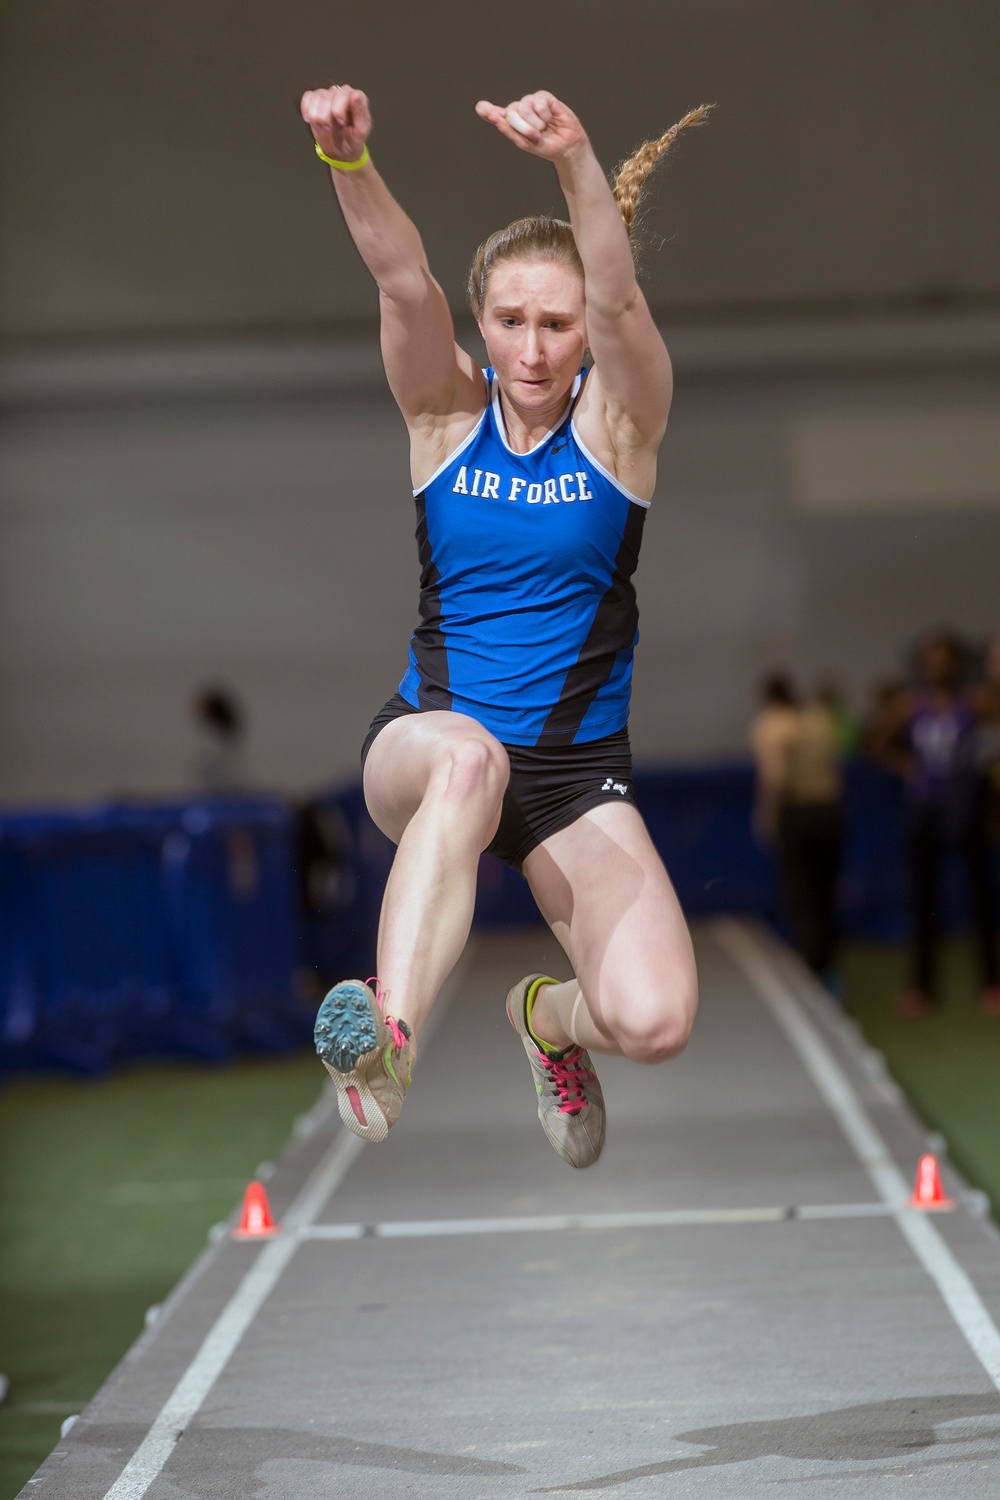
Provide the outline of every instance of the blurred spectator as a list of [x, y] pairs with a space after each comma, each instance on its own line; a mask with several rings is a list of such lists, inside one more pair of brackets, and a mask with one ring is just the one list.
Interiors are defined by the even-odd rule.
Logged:
[[214, 685], [203, 688], [194, 696], [192, 707], [198, 740], [195, 756], [195, 781], [200, 790], [209, 795], [219, 795], [240, 790], [244, 783], [244, 748], [246, 728], [245, 712], [233, 693], [223, 686]]
[[819, 701], [800, 706], [790, 679], [783, 672], [768, 674], [761, 686], [761, 707], [751, 728], [751, 741], [757, 772], [754, 823], [759, 838], [775, 846], [780, 865], [783, 894], [798, 950], [815, 974], [830, 980], [836, 937], [836, 893], [842, 850], [842, 793], [835, 722], [828, 708]]
[[861, 720], [847, 703], [840, 683], [834, 676], [824, 676], [817, 682], [816, 701], [826, 709], [832, 719], [837, 755], [842, 762], [851, 759], [858, 753], [861, 742]]
[[880, 678], [872, 687], [869, 710], [862, 735], [862, 747], [865, 752], [901, 776], [905, 776], [909, 768], [907, 709], [902, 705], [909, 692], [908, 684], [901, 680]]
[[997, 959], [991, 860], [987, 831], [987, 783], [976, 762], [980, 726], [986, 721], [989, 690], [969, 691], [962, 685], [964, 651], [956, 636], [940, 630], [924, 639], [918, 651], [919, 686], [887, 696], [877, 711], [872, 726], [871, 751], [906, 777], [909, 805], [907, 843], [914, 931], [911, 986], [899, 999], [900, 1014], [916, 1018], [932, 1008], [937, 921], [937, 894], [944, 857], [950, 849], [959, 853], [966, 868], [984, 985], [980, 1003], [987, 1013], [1000, 1015], [1000, 977]]
[[980, 694], [980, 709], [976, 753], [977, 766], [986, 783], [988, 835], [996, 842], [1000, 842], [1000, 632], [987, 645], [984, 659], [983, 678]]

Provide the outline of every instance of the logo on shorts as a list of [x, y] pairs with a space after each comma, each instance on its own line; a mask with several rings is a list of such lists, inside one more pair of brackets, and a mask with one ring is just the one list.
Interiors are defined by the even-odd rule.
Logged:
[[607, 792], [613, 791], [623, 796], [627, 795], [628, 788], [626, 783], [616, 782], [610, 775], [605, 781], [601, 789], [602, 791]]

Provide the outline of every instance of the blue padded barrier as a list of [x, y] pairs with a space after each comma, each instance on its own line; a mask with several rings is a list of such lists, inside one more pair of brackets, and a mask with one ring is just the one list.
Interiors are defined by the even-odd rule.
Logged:
[[312, 800], [308, 810], [324, 827], [325, 858], [316, 862], [320, 879], [302, 895], [304, 957], [324, 987], [344, 977], [367, 978], [374, 968], [379, 915], [383, 891], [395, 848], [377, 829], [368, 815], [360, 785], [329, 789]]
[[[665, 859], [686, 910], [692, 917], [728, 911], [774, 919], [776, 912], [775, 882], [770, 858], [755, 846], [750, 827], [752, 772], [744, 765], [674, 771], [639, 770], [635, 779], [638, 800], [654, 840]], [[315, 804], [338, 813], [351, 832], [358, 887], [350, 910], [313, 914], [306, 931], [306, 960], [328, 981], [351, 974], [362, 977], [374, 968], [379, 906], [394, 847], [374, 827], [365, 810], [360, 786], [329, 789]], [[542, 921], [524, 878], [486, 853], [480, 861], [474, 924], [477, 929], [536, 924]]]
[[113, 812], [102, 810], [77, 813], [27, 814], [5, 820], [6, 871], [14, 900], [18, 982], [8, 1001], [5, 1047], [8, 1058], [32, 1066], [63, 1065], [89, 1072], [102, 1071], [113, 1054], [126, 1051], [133, 1037], [136, 1051], [147, 1051], [169, 1006], [167, 954], [159, 911], [159, 853], [163, 830], [147, 812], [134, 828]]
[[293, 999], [302, 939], [297, 918], [292, 814], [283, 801], [257, 798], [8, 815], [0, 821], [0, 978], [0, 1067], [67, 1067], [95, 1073], [121, 1058], [182, 1053], [222, 1062], [238, 1047], [287, 1048], [308, 1035], [309, 1016]]
[[188, 807], [163, 842], [162, 869], [175, 986], [174, 1025], [194, 1039], [216, 1037], [224, 1050], [235, 1045], [282, 1051], [309, 1036], [309, 1017], [292, 1002], [300, 944], [290, 812], [286, 804], [219, 800]]
[[11, 1056], [20, 1054], [30, 1043], [38, 1028], [38, 998], [28, 944], [24, 881], [20, 879], [20, 867], [16, 849], [6, 829], [0, 824], [0, 1071], [9, 1064]]
[[[751, 915], [784, 927], [774, 854], [757, 844], [751, 827], [754, 775], [748, 763], [691, 769], [637, 769], [635, 784], [640, 808], [673, 880], [686, 913], [693, 917], [732, 913]], [[867, 761], [857, 760], [845, 772], [845, 843], [839, 895], [840, 924], [844, 936], [905, 943], [910, 932], [905, 855], [906, 805], [902, 779]], [[963, 872], [956, 858], [947, 857], [943, 871], [939, 907], [943, 931], [962, 929], [969, 923], [969, 899]], [[1000, 862], [998, 858], [996, 888], [1000, 915]]]
[[[757, 844], [751, 825], [754, 774], [748, 762], [685, 768], [638, 767], [635, 774], [636, 797], [652, 837], [667, 866], [686, 913], [693, 918], [724, 914], [747, 915], [784, 927], [773, 853]], [[840, 889], [841, 925], [846, 936], [905, 942], [909, 929], [904, 852], [906, 809], [900, 778], [866, 762], [857, 760], [847, 768], [845, 809], [846, 841]], [[307, 949], [313, 955], [321, 948], [330, 957], [349, 931], [346, 967], [328, 964], [329, 971], [358, 973], [373, 965], [379, 894], [391, 859], [391, 845], [374, 831], [364, 811], [359, 787], [326, 793], [327, 805], [340, 807], [353, 829], [360, 891], [357, 907], [337, 914], [339, 940], [317, 919]], [[476, 927], [496, 927], [541, 921], [525, 881], [487, 854], [481, 859], [475, 916]], [[968, 925], [968, 900], [963, 875], [955, 860], [946, 861], [941, 892], [942, 926], [948, 931]], [[1000, 864], [996, 888], [1000, 899]]]
[[474, 917], [474, 926], [478, 928], [491, 928], [538, 924], [542, 920], [524, 878], [490, 854], [483, 854], [480, 859]]
[[[365, 977], [374, 968], [380, 901], [394, 850], [368, 818], [359, 784], [329, 790], [298, 809], [276, 798], [240, 798], [11, 814], [0, 818], [0, 1068], [59, 1066], [95, 1073], [122, 1058], [180, 1053], [223, 1061], [238, 1048], [284, 1049], [306, 1038], [313, 1008], [295, 995], [345, 976]], [[734, 913], [781, 923], [774, 860], [756, 844], [751, 827], [753, 776], [748, 764], [658, 770], [641, 766], [634, 777], [639, 805], [689, 917]], [[877, 768], [857, 762], [847, 775], [847, 839], [841, 889], [841, 929], [848, 935], [901, 942], [909, 932], [903, 857], [906, 809], [900, 781]], [[474, 924], [487, 928], [541, 920], [522, 877], [487, 855], [482, 856]], [[942, 926], [953, 929], [967, 922], [968, 903], [962, 871], [951, 863], [941, 884]]]
[[634, 780], [637, 801], [651, 836], [666, 865], [685, 912], [692, 918], [731, 913], [773, 920], [777, 914], [777, 893], [774, 866], [770, 856], [755, 843], [751, 826], [753, 774], [747, 765], [723, 765], [665, 771], [638, 767]]
[[[637, 800], [652, 837], [670, 872], [685, 910], [691, 918], [729, 911], [773, 920], [778, 906], [772, 860], [754, 844], [751, 829], [752, 772], [745, 765], [663, 771], [638, 769], [634, 778]], [[485, 928], [538, 923], [541, 919], [524, 878], [490, 855], [481, 856], [474, 923]]]
[[[904, 851], [906, 814], [904, 790], [901, 778], [867, 762], [857, 760], [847, 770], [845, 793], [845, 849], [839, 899], [841, 925], [847, 936], [905, 943], [909, 933], [908, 897]], [[942, 910], [946, 927], [961, 926], [964, 916], [961, 893], [957, 891], [950, 861], [942, 884], [949, 896]]]
[[[904, 848], [907, 835], [907, 808], [903, 784], [897, 776], [861, 760], [851, 765], [846, 780], [847, 845], [840, 900], [842, 927], [847, 936], [895, 942], [907, 942], [910, 930], [909, 906]], [[944, 861], [938, 899], [938, 914], [942, 931], [966, 930], [970, 924], [970, 895], [960, 857], [952, 852]], [[994, 888], [1000, 924], [1000, 847], [994, 850]]]

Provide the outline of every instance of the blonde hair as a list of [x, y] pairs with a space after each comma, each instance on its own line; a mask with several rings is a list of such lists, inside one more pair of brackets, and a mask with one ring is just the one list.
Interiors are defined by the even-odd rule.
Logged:
[[485, 301], [487, 280], [494, 266], [505, 261], [541, 259], [566, 263], [583, 278], [583, 267], [570, 224], [563, 220], [545, 216], [533, 216], [520, 219], [490, 235], [479, 247], [471, 264], [467, 280], [467, 293], [472, 312], [478, 322], [481, 318]]
[[669, 150], [683, 130], [700, 126], [706, 123], [714, 104], [704, 104], [689, 112], [667, 130], [660, 138], [647, 141], [622, 163], [615, 176], [613, 192], [627, 230], [631, 237], [635, 223], [637, 210], [644, 191], [646, 180], [657, 163]]
[[[478, 321], [482, 316], [489, 274], [496, 265], [504, 261], [541, 259], [566, 263], [583, 278], [584, 270], [570, 224], [563, 220], [546, 216], [533, 216], [520, 219], [493, 233], [479, 247], [468, 272], [467, 293], [472, 312]], [[715, 105], [703, 104], [685, 115], [660, 137], [643, 143], [617, 170], [612, 190], [627, 231], [631, 237], [647, 178], [683, 130], [704, 124]]]

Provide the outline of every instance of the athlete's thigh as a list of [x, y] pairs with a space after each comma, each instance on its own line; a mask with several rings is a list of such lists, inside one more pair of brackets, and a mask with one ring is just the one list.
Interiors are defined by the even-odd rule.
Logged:
[[505, 786], [509, 767], [506, 752], [500, 742], [475, 720], [463, 714], [447, 711], [430, 711], [405, 715], [391, 721], [379, 732], [372, 744], [365, 763], [363, 783], [366, 803], [373, 822], [396, 843], [423, 801], [432, 775], [453, 748], [472, 742], [482, 745], [501, 772]]
[[676, 894], [639, 812], [634, 806], [608, 802], [599, 805], [547, 840], [526, 858], [523, 869], [540, 910], [567, 954], [595, 1019], [613, 1026], [625, 1010], [645, 1009], [681, 1011], [690, 1023], [696, 1006], [697, 984], [691, 940]]

